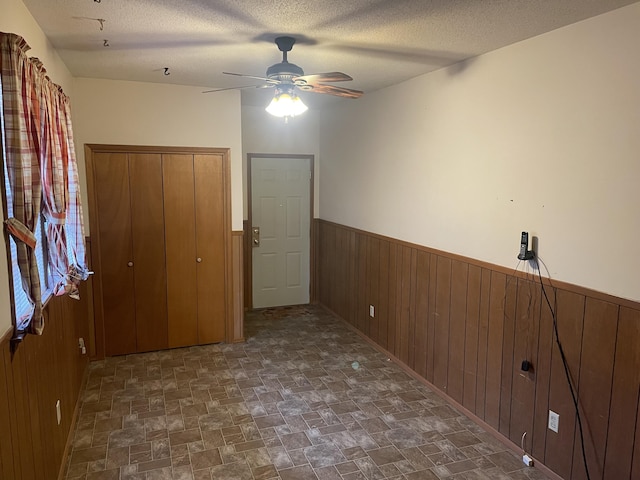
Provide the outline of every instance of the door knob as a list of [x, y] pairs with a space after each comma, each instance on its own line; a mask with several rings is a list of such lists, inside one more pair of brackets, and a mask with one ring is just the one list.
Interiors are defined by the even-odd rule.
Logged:
[[200, 257], [199, 257], [196, 259], [197, 263], [201, 263], [202, 262], [202, 258]]
[[133, 267], [134, 263], [131, 261], [130, 260], [127, 264], [128, 267]]
[[260, 228], [258, 227], [253, 227], [252, 230], [252, 243], [254, 247], [256, 247], [260, 246]]

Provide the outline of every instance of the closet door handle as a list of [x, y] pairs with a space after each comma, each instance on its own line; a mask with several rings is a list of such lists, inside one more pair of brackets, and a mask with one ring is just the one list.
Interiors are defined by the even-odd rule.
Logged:
[[199, 256], [196, 260], [197, 263], [201, 263], [202, 262], [202, 258], [200, 257]]
[[131, 261], [130, 260], [127, 264], [128, 267], [133, 267], [134, 263]]

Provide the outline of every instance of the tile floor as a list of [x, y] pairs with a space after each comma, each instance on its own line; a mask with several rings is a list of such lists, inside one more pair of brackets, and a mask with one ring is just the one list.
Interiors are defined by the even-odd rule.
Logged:
[[221, 344], [117, 357], [92, 363], [67, 468], [67, 479], [106, 480], [260, 480], [264, 479], [303, 480], [401, 480], [463, 480], [546, 479], [540, 471], [524, 467], [519, 458], [422, 384], [416, 381], [348, 329], [340, 320], [318, 307], [293, 307], [250, 312], [245, 320], [246, 344]]

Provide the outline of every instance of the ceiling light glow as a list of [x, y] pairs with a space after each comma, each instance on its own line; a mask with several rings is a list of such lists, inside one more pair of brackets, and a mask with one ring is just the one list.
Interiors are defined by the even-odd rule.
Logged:
[[307, 111], [308, 107], [303, 102], [294, 92], [283, 91], [285, 92], [276, 92], [276, 94], [269, 104], [265, 109], [268, 113], [277, 117], [293, 117], [301, 114]]

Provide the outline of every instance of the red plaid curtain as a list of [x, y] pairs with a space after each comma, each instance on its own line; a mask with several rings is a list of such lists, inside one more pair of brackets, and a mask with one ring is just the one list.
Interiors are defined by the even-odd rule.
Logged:
[[5, 222], [9, 231], [16, 241], [18, 264], [21, 274], [23, 288], [34, 308], [29, 330], [35, 333], [41, 333], [44, 325], [42, 316], [41, 289], [35, 251], [35, 228], [40, 215], [41, 189], [38, 149], [38, 127], [37, 114], [39, 107], [39, 95], [35, 80], [37, 74], [35, 64], [27, 60], [26, 53], [29, 47], [20, 36], [3, 33], [0, 37], [0, 55], [4, 129], [4, 148], [5, 158], [13, 202], [13, 218]]
[[[40, 335], [44, 328], [41, 300], [41, 289], [35, 252], [36, 240], [34, 234], [42, 206], [46, 221], [47, 255], [49, 270], [54, 281], [53, 290], [56, 294], [68, 293], [77, 297], [77, 284], [87, 276], [84, 260], [84, 237], [78, 186], [78, 179], [68, 99], [59, 87], [46, 76], [46, 71], [38, 59], [29, 59], [26, 54], [29, 47], [21, 36], [0, 32], [0, 55], [5, 159], [11, 192], [13, 217], [5, 221], [7, 229], [15, 240], [23, 288], [34, 309], [27, 331]], [[26, 325], [16, 325], [17, 330], [23, 330]]]

